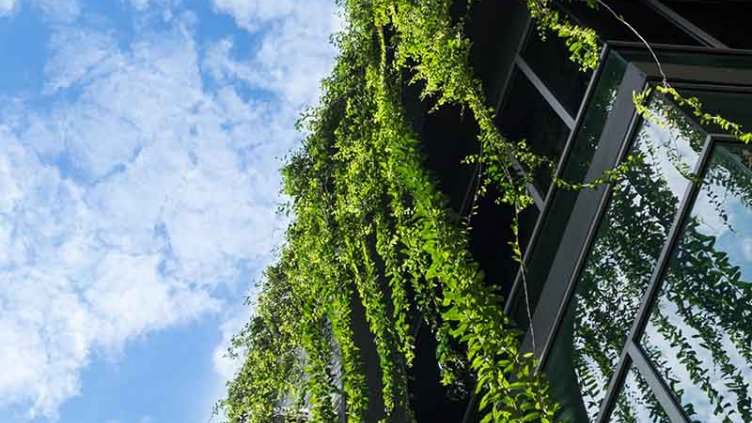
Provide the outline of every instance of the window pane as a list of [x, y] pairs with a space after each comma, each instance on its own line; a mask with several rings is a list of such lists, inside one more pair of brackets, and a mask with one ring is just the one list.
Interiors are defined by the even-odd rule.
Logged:
[[[569, 305], [552, 353], [561, 356], [548, 366], [573, 366], [585, 410], [591, 420], [596, 416], [610, 379], [617, 364], [627, 336], [661, 250], [664, 245], [678, 207], [679, 199], [688, 187], [690, 175], [685, 170], [694, 166], [706, 135], [693, 121], [659, 97], [655, 97], [648, 106], [661, 124], [644, 121], [635, 138], [631, 152], [637, 159], [627, 172], [623, 180], [614, 185], [610, 202], [598, 229], [573, 297]], [[551, 368], [552, 372], [564, 371]]]
[[743, 145], [721, 144], [714, 149], [701, 189], [670, 260], [666, 275], [641, 343], [691, 418], [700, 421], [752, 421], [752, 398], [749, 393], [752, 380], [752, 271], [752, 148]]
[[[626, 63], [617, 54], [610, 54], [605, 62], [583, 122], [575, 140], [568, 158], [563, 169], [563, 178], [568, 181], [578, 183], [583, 181], [594, 155], [608, 117], [612, 112], [613, 104], [627, 67]], [[549, 273], [550, 266], [558, 249], [560, 241], [579, 193], [575, 191], [556, 191], [549, 212], [543, 222], [527, 263], [527, 280], [530, 298], [531, 312], [535, 310], [544, 283]], [[511, 316], [522, 328], [529, 327], [526, 306], [519, 289], [512, 305]]]
[[[564, 123], [526, 77], [520, 72], [515, 70], [511, 82], [510, 89], [497, 122], [500, 131], [511, 141], [517, 141], [525, 139], [533, 152], [557, 162], [563, 149], [570, 131]], [[547, 166], [535, 170], [535, 184], [544, 194], [547, 190], [551, 181], [550, 173]]]
[[532, 69], [569, 113], [572, 117], [576, 116], [592, 72], [582, 72], [577, 65], [569, 59], [570, 54], [564, 42], [560, 37], [548, 36], [544, 42], [537, 33], [532, 33], [528, 39], [521, 55]]
[[613, 423], [669, 423], [670, 420], [661, 406], [653, 394], [650, 388], [645, 380], [633, 366], [629, 371], [614, 405], [609, 421]]

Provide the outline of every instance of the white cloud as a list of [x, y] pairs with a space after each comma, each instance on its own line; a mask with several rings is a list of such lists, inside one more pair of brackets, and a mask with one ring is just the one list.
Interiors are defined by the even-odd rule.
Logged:
[[242, 330], [250, 317], [250, 313], [246, 310], [245, 312], [239, 312], [224, 322], [221, 326], [222, 339], [219, 345], [215, 348], [213, 356], [213, 364], [220, 377], [224, 380], [229, 380], [236, 374], [242, 364], [241, 360], [232, 359], [227, 353], [230, 346], [232, 338]]
[[[221, 84], [226, 84], [230, 81], [242, 81], [246, 86], [267, 91], [278, 97], [285, 113], [270, 109], [268, 104], [244, 103], [234, 90], [219, 90], [218, 99], [225, 108], [239, 115], [258, 115], [249, 111], [259, 108], [268, 109], [268, 116], [288, 116], [287, 124], [279, 125], [275, 131], [271, 131], [268, 124], [258, 121], [236, 122], [231, 132], [237, 137], [244, 139], [262, 139], [274, 136], [272, 132], [277, 132], [284, 137], [294, 137], [292, 120], [303, 107], [317, 102], [319, 82], [329, 71], [336, 50], [328, 41], [331, 34], [341, 29], [342, 22], [333, 1], [319, 0], [304, 1], [284, 0], [263, 0], [259, 1], [237, 0], [212, 0], [216, 11], [232, 15], [239, 26], [251, 32], [265, 30], [255, 57], [246, 58], [236, 57], [234, 53], [234, 41], [229, 37], [209, 46], [202, 64], [205, 71]], [[241, 309], [233, 314], [222, 326], [222, 340], [214, 352], [214, 367], [225, 381], [236, 372], [241, 363], [225, 356], [232, 336], [238, 332], [248, 319], [248, 309]], [[272, 154], [281, 155], [287, 151], [278, 148], [273, 153], [269, 151], [255, 153], [261, 156]], [[268, 182], [259, 181], [258, 186], [269, 186]], [[260, 145], [264, 149], [269, 149], [269, 145]]]
[[[80, 10], [78, 0], [26, 0], [26, 2], [44, 14], [45, 17], [53, 21], [60, 22], [69, 22], [78, 17]], [[0, 16], [7, 15], [14, 11], [20, 4], [19, 0], [0, 0]]]
[[28, 0], [31, 5], [44, 14], [47, 18], [57, 22], [62, 22], [69, 23], [76, 19], [80, 13], [80, 5], [78, 0]]
[[17, 1], [15, 0], [0, 0], [0, 16], [7, 14], [8, 14], [14, 10], [16, 6]]
[[[219, 310], [218, 288], [222, 283], [250, 284], [240, 278], [243, 266], [250, 263], [256, 276], [281, 238], [286, 220], [277, 215], [280, 159], [299, 139], [292, 126], [302, 105], [316, 99], [318, 82], [330, 66], [333, 52], [326, 42], [333, 15], [317, 15], [325, 22], [304, 22], [298, 14], [288, 15], [260, 4], [247, 16], [278, 16], [279, 24], [261, 36], [261, 51], [254, 57], [233, 57], [230, 38], [218, 55], [202, 57], [191, 35], [176, 22], [172, 29], [143, 35], [127, 46], [117, 45], [111, 33], [57, 23], [50, 44], [51, 55], [45, 70], [45, 93], [58, 99], [42, 110], [16, 100], [0, 118], [0, 286], [0, 404], [26, 407], [29, 416], [55, 416], [59, 405], [80, 392], [80, 373], [97, 354], [117, 354], [130, 340]], [[227, 379], [238, 366], [221, 357], [232, 334], [247, 320], [249, 310], [241, 309], [221, 327], [224, 338], [214, 357], [216, 370]], [[76, 16], [75, 2], [36, 1], [35, 5], [65, 21]], [[215, 88], [205, 87], [200, 67], [215, 67]], [[270, 92], [263, 100], [245, 99], [246, 87]]]
[[747, 261], [752, 262], [752, 238], [745, 238], [747, 239], [742, 239], [740, 243], [741, 243], [742, 254], [743, 256]]
[[[135, 422], [138, 423], [154, 423], [154, 421], [152, 417], [148, 416], [145, 416], [140, 418]], [[104, 423], [126, 423], [121, 420], [117, 419], [109, 419]]]
[[149, 0], [128, 0], [129, 3], [135, 8], [140, 11], [142, 11], [146, 9], [147, 8], [149, 4]]
[[214, 0], [215, 10], [232, 15], [240, 27], [253, 31], [264, 28], [266, 36], [261, 41], [259, 51], [252, 62], [243, 62], [232, 57], [233, 42], [227, 38], [211, 48], [207, 65], [213, 75], [242, 79], [255, 86], [281, 93], [287, 101], [298, 106], [315, 102], [319, 81], [328, 71], [335, 50], [328, 40], [329, 35], [341, 29], [342, 24], [334, 2], [325, 0], [298, 1], [288, 0], [277, 1], [273, 0], [250, 1], [246, 0]]
[[[239, 26], [249, 30], [256, 30], [262, 25], [274, 20], [286, 17], [295, 12], [296, 8], [303, 7], [307, 2], [291, 0], [213, 0], [213, 4], [216, 10], [222, 13], [226, 13], [232, 15]], [[320, 4], [327, 4], [322, 2], [314, 1], [309, 3]]]
[[[53, 93], [57, 90], [67, 88], [74, 82], [80, 81], [85, 78], [97, 76], [89, 74], [95, 70], [101, 72], [111, 70], [107, 68], [119, 65], [120, 59], [118, 55], [113, 55], [113, 51], [117, 51], [115, 38], [110, 34], [79, 28], [54, 33], [50, 43], [50, 47], [53, 53], [47, 61], [45, 68], [47, 93]], [[105, 66], [104, 61], [109, 61], [109, 66]]]

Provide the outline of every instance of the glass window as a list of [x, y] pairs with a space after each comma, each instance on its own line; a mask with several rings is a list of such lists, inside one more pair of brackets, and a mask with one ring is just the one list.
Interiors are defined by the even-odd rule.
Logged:
[[[614, 101], [627, 67], [626, 63], [617, 54], [611, 54], [607, 59], [601, 72], [587, 112], [562, 171], [562, 176], [565, 180], [576, 183], [583, 182], [604, 129], [605, 122], [612, 111]], [[531, 312], [535, 309], [552, 262], [557, 251], [564, 231], [579, 193], [574, 191], [557, 191], [554, 195], [553, 201], [530, 253], [527, 263], [526, 281], [529, 289]], [[528, 326], [527, 309], [520, 290], [515, 295], [510, 313], [513, 319], [523, 328]]]
[[633, 366], [628, 372], [614, 404], [609, 421], [613, 423], [671, 423], [669, 418], [653, 394], [648, 384], [645, 380]]
[[636, 159], [622, 180], [613, 186], [609, 204], [600, 223], [573, 296], [569, 304], [551, 354], [561, 356], [548, 362], [549, 374], [564, 372], [556, 366], [573, 367], [576, 383], [583, 400], [584, 413], [594, 421], [610, 380], [617, 365], [628, 334], [676, 214], [680, 199], [688, 187], [691, 176], [689, 170], [693, 168], [706, 138], [706, 133], [692, 120], [661, 97], [655, 96], [648, 105], [653, 119], [644, 121], [636, 134], [630, 153]]
[[[556, 114], [552, 108], [522, 72], [515, 70], [512, 78], [509, 92], [505, 98], [505, 103], [497, 119], [497, 124], [501, 132], [511, 141], [526, 140], [532, 151], [548, 158], [556, 163], [563, 149], [570, 131], [564, 123]], [[550, 172], [548, 166], [542, 166], [541, 169], [534, 169], [536, 185], [540, 191], [546, 193], [551, 181]]]
[[524, 48], [521, 53], [522, 57], [572, 117], [576, 116], [592, 73], [581, 71], [577, 65], [569, 59], [568, 49], [561, 38], [551, 35], [547, 37], [544, 42], [537, 33], [533, 32], [529, 37]]
[[649, 323], [641, 340], [643, 347], [691, 419], [701, 421], [752, 422], [752, 303], [752, 147], [738, 144], [719, 144], [714, 148], [701, 188], [670, 259], [658, 298], [651, 312]]

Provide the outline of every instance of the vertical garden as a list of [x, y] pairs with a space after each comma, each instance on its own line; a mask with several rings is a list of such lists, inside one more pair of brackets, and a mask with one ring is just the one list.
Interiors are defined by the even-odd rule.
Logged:
[[[530, 354], [521, 352], [520, 337], [525, 328], [516, 328], [504, 312], [498, 286], [512, 281], [488, 281], [468, 250], [468, 234], [476, 198], [494, 192], [494, 200], [513, 211], [509, 242], [514, 260], [522, 262], [517, 216], [533, 203], [525, 185], [532, 182], [532, 173], [520, 174], [513, 168], [550, 169], [548, 160], [533, 153], [522, 140], [505, 140], [494, 124], [494, 114], [470, 65], [470, 42], [466, 33], [468, 2], [444, 0], [340, 0], [346, 25], [333, 39], [340, 52], [331, 75], [322, 82], [321, 103], [301, 117], [300, 128], [307, 136], [283, 169], [284, 192], [288, 200], [283, 210], [293, 218], [276, 263], [267, 269], [251, 320], [234, 340], [233, 351], [244, 359], [238, 375], [228, 383], [227, 397], [217, 405], [230, 422], [309, 421], [364, 421], [375, 403], [384, 419], [412, 420], [407, 373], [416, 360], [416, 333], [420, 325], [435, 338], [435, 359], [441, 371], [441, 384], [474, 390], [482, 421], [554, 421], [558, 405], [550, 398], [548, 383]], [[464, 161], [477, 167], [478, 185], [469, 194], [470, 216], [456, 216], [426, 166], [420, 143], [406, 110], [404, 89], [413, 84], [421, 88], [422, 101], [435, 109], [452, 105], [477, 124], [477, 138], [463, 140], [478, 147]], [[599, 50], [596, 32], [573, 24], [549, 7], [549, 0], [527, 0], [526, 4], [542, 36], [558, 36], [565, 40], [573, 61], [586, 70], [597, 66]], [[696, 99], [685, 99], [664, 80], [657, 89], [702, 118], [747, 141], [750, 136], [720, 117], [705, 113]], [[370, 382], [359, 342], [356, 309], [361, 311], [378, 358], [377, 383]], [[633, 160], [626, 160], [624, 165], [589, 183], [589, 187], [622, 177]], [[634, 96], [639, 113], [647, 113], [644, 94]], [[560, 188], [581, 189], [585, 186], [554, 180]]]
[[[323, 81], [321, 104], [302, 117], [300, 125], [307, 137], [283, 169], [285, 194], [290, 198], [284, 210], [293, 217], [277, 262], [267, 269], [253, 318], [235, 340], [235, 349], [246, 357], [238, 376], [228, 384], [228, 397], [221, 403], [230, 421], [269, 421], [276, 418], [336, 421], [341, 403], [349, 421], [364, 421], [371, 395], [381, 395], [386, 417], [397, 410], [410, 415], [406, 373], [414, 359], [415, 314], [420, 316], [437, 341], [436, 358], [442, 371], [442, 383], [454, 384], [469, 370], [481, 395], [479, 404], [489, 421], [551, 419], [555, 410], [548, 397], [546, 382], [536, 373], [534, 360], [520, 352], [518, 334], [503, 312], [503, 302], [468, 253], [467, 225], [453, 216], [424, 165], [417, 139], [404, 108], [402, 91], [409, 83], [421, 83], [424, 99], [439, 108], [448, 103], [462, 106], [481, 128], [477, 141], [481, 152], [467, 160], [480, 162], [485, 169], [481, 188], [494, 183], [503, 196], [498, 199], [520, 211], [531, 203], [522, 178], [512, 172], [512, 159], [534, 168], [542, 163], [524, 144], [504, 140], [494, 126], [492, 113], [469, 63], [470, 44], [464, 32], [462, 13], [453, 13], [451, 1], [372, 1], [352, 0], [341, 3], [347, 24], [334, 40], [340, 51], [332, 75]], [[354, 341], [351, 301], [360, 301], [377, 350], [382, 393], [368, 392], [361, 353]], [[516, 256], [522, 256], [514, 239]]]

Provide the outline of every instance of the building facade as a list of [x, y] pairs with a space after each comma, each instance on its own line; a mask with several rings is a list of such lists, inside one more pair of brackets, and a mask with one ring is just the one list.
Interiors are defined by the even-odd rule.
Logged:
[[[470, 19], [475, 71], [482, 78], [487, 97], [496, 105], [498, 127], [508, 139], [526, 139], [531, 148], [555, 164], [555, 177], [573, 183], [588, 183], [629, 162], [619, 180], [575, 191], [555, 186], [550, 171], [519, 168], [518, 172], [535, 172], [534, 182], [527, 187], [536, 204], [521, 214], [521, 240], [525, 254], [524, 272], [513, 263], [506, 241], [511, 212], [483, 199], [471, 232], [473, 253], [490, 279], [515, 281], [502, 288], [509, 299], [505, 310], [525, 332], [524, 345], [535, 354], [552, 385], [555, 400], [562, 405], [561, 419], [570, 422], [677, 422], [752, 421], [752, 145], [745, 144], [686, 105], [654, 89], [643, 100], [645, 112], [638, 115], [634, 96], [667, 80], [686, 97], [696, 97], [702, 104], [702, 111], [718, 115], [752, 129], [752, 33], [747, 29], [752, 17], [752, 3], [742, 1], [606, 0], [595, 11], [579, 1], [562, 1], [557, 7], [577, 22], [596, 29], [604, 43], [599, 67], [586, 73], [569, 60], [567, 47], [552, 34], [542, 41], [522, 1], [481, 1], [475, 5]], [[473, 168], [459, 163], [474, 148], [463, 141], [476, 130], [454, 109], [428, 114], [415, 104], [416, 125], [426, 143], [428, 162], [458, 213], [467, 212], [466, 191], [475, 176]], [[474, 421], [472, 398], [460, 408], [441, 404], [429, 386], [412, 382], [418, 421]], [[414, 373], [415, 381], [432, 376]]]

